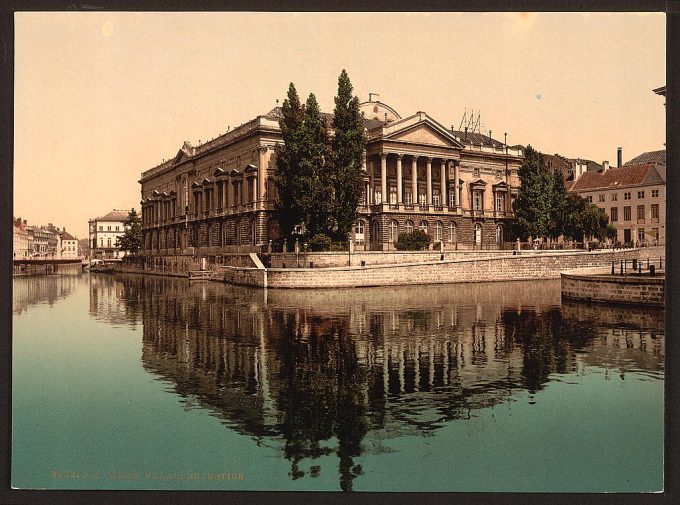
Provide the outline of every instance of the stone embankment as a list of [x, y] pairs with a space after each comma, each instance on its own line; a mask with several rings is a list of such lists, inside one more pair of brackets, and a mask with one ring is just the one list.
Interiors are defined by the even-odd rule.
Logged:
[[561, 287], [562, 297], [569, 300], [585, 301], [591, 303], [608, 303], [641, 306], [663, 307], [665, 302], [665, 277], [664, 273], [658, 273], [654, 276], [646, 275], [612, 275], [610, 269], [604, 268], [588, 268], [590, 269], [569, 270], [561, 273]]
[[[562, 271], [581, 268], [610, 267], [612, 262], [635, 259], [662, 254], [662, 249], [643, 248], [633, 249], [584, 251], [526, 252], [515, 255], [510, 251], [480, 252], [476, 254], [456, 252], [442, 253], [354, 253], [350, 260], [349, 253], [306, 253], [301, 268], [296, 267], [303, 254], [296, 258], [294, 253], [272, 255], [262, 259], [271, 266], [267, 268], [255, 253], [234, 256], [227, 266], [223, 258], [209, 258], [205, 267], [212, 272], [211, 280], [246, 286], [277, 288], [330, 288], [383, 286], [548, 279], [559, 278]], [[128, 263], [123, 271], [151, 274], [187, 276], [189, 270], [199, 270], [200, 262], [195, 258], [182, 256], [170, 258], [142, 258], [134, 263]], [[341, 261], [352, 266], [320, 266], [329, 264], [335, 265]]]

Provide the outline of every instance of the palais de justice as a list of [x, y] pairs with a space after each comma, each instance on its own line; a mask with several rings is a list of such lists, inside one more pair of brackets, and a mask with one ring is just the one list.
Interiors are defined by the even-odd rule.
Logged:
[[[508, 226], [519, 185], [517, 172], [523, 161], [522, 146], [510, 146], [485, 134], [447, 128], [423, 111], [403, 118], [392, 107], [371, 98], [360, 105], [366, 131], [364, 172], [365, 190], [359, 210], [359, 218], [350, 237], [357, 249], [390, 250], [399, 233], [422, 229], [446, 248], [496, 247], [509, 239]], [[282, 143], [280, 126], [281, 108], [276, 108], [197, 147], [185, 142], [174, 157], [142, 173], [141, 184], [144, 252], [148, 254], [218, 254], [222, 252], [258, 252], [280, 238], [276, 207], [276, 145]], [[333, 115], [322, 114], [330, 127]]]

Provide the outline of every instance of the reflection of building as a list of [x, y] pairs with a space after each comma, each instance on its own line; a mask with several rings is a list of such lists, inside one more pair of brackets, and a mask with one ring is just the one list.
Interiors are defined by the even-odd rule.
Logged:
[[[377, 100], [361, 103], [367, 138], [364, 178], [365, 190], [359, 209], [360, 215], [352, 237], [359, 247], [389, 249], [400, 233], [420, 228], [448, 246], [497, 243], [508, 240], [507, 221], [512, 218], [512, 206], [519, 184], [517, 171], [524, 157], [521, 147], [510, 147], [486, 134], [448, 129], [422, 111], [403, 119], [394, 109]], [[144, 252], [156, 254], [175, 254], [180, 252], [213, 253], [241, 248], [258, 248], [279, 237], [278, 221], [275, 209], [276, 145], [282, 141], [279, 123], [281, 108], [276, 109], [197, 147], [185, 142], [174, 157], [143, 173], [141, 177], [143, 240]], [[329, 126], [333, 116], [323, 114]]]
[[92, 316], [117, 322], [140, 316], [143, 322], [142, 361], [146, 370], [171, 383], [188, 408], [200, 405], [213, 411], [234, 430], [280, 448], [291, 464], [290, 477], [303, 478], [308, 464], [311, 476], [319, 475], [321, 456], [336, 455], [341, 489], [351, 489], [353, 480], [363, 472], [355, 460], [366, 452], [383, 450], [383, 440], [411, 434], [428, 434], [450, 422], [475, 416], [475, 410], [496, 405], [522, 392], [542, 389], [553, 373], [571, 373], [587, 365], [625, 370], [629, 367], [653, 371], [663, 371], [663, 317], [656, 311], [651, 318], [632, 321], [622, 313], [572, 304], [566, 312], [560, 308], [559, 280], [538, 283], [486, 284], [376, 289], [297, 291], [269, 291], [214, 284], [191, 285], [181, 280], [152, 276], [127, 276], [120, 278], [104, 277], [91, 289]]
[[13, 286], [13, 314], [21, 314], [27, 311], [28, 307], [37, 304], [47, 302], [50, 306], [59, 300], [67, 297], [73, 292], [77, 283], [84, 282], [84, 278], [80, 276], [80, 265], [77, 269], [62, 268], [59, 275], [38, 275], [14, 277], [12, 282]]
[[115, 209], [107, 214], [88, 221], [89, 229], [90, 258], [119, 258], [124, 256], [125, 252], [121, 250], [117, 242], [119, 237], [122, 237], [125, 231], [124, 221], [128, 218], [128, 211]]
[[599, 172], [585, 172], [573, 183], [568, 186], [568, 190], [577, 193], [604, 210], [608, 216], [611, 223], [617, 227], [617, 242], [647, 244], [665, 243], [665, 181], [651, 162], [642, 164], [626, 164], [620, 167], [606, 169]]

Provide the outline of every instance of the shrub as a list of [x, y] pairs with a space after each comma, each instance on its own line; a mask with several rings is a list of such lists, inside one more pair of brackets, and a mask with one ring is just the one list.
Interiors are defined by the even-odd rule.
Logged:
[[308, 242], [308, 245], [311, 251], [316, 251], [314, 252], [323, 251], [328, 251], [331, 246], [331, 238], [326, 235], [322, 233], [318, 233], [311, 238]]
[[409, 233], [403, 233], [399, 234], [398, 239], [394, 244], [397, 250], [410, 251], [426, 249], [433, 239], [428, 234], [421, 230], [416, 230]]

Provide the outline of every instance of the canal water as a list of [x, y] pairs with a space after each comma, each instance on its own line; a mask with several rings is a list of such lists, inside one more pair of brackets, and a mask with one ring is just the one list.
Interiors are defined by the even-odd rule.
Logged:
[[263, 290], [150, 276], [83, 274], [14, 278], [13, 312], [12, 486], [20, 488], [97, 489], [438, 491], [649, 492], [663, 488], [664, 312], [561, 303], [559, 281], [492, 283], [321, 291]]

